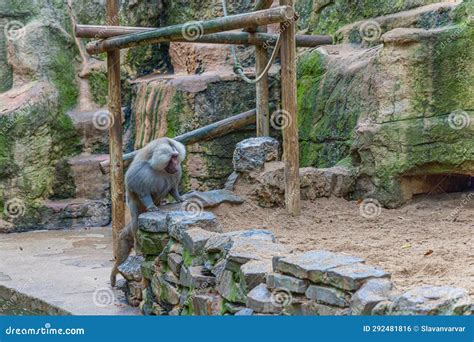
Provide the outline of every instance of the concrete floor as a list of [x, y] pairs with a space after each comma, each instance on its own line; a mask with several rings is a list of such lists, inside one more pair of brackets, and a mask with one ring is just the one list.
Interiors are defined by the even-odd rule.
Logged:
[[124, 297], [121, 291], [110, 289], [109, 276], [112, 264], [111, 228], [95, 228], [90, 229], [65, 231], [45, 231], [0, 235], [0, 297], [3, 301], [0, 307], [0, 314], [11, 313], [19, 309], [32, 310], [37, 310], [51, 314], [100, 315], [138, 315], [138, 309], [129, 307], [125, 302]]

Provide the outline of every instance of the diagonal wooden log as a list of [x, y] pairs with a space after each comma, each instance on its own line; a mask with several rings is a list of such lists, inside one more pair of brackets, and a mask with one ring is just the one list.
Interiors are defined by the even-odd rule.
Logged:
[[[198, 142], [210, 140], [224, 135], [252, 124], [255, 124], [256, 120], [256, 109], [251, 110], [225, 119], [200, 128], [175, 137], [174, 139], [186, 145], [189, 145]], [[137, 151], [136, 151], [123, 155], [124, 165], [127, 166], [131, 163]], [[99, 165], [103, 174], [107, 174], [109, 170], [110, 160], [103, 160]]]
[[[258, 33], [250, 34], [246, 32], [225, 32], [221, 33], [209, 34], [198, 38], [191, 42], [196, 43], [225, 44], [267, 46], [271, 46], [275, 45], [278, 37], [276, 34]], [[81, 38], [103, 39], [153, 30], [155, 28], [147, 27], [104, 26], [98, 25], [76, 25], [75, 30], [76, 37]], [[298, 47], [316, 47], [322, 45], [328, 45], [333, 43], [332, 37], [328, 35], [296, 35], [296, 43]], [[170, 41], [185, 42], [190, 42], [182, 37], [169, 39]]]
[[294, 12], [291, 6], [281, 6], [273, 8], [249, 13], [235, 15], [204, 21], [197, 21], [155, 29], [148, 31], [92, 42], [87, 45], [86, 49], [89, 54], [96, 54], [116, 49], [121, 49], [150, 44], [154, 44], [169, 41], [173, 38], [184, 38], [191, 41], [206, 34], [228, 31], [247, 27], [264, 25], [283, 22], [292, 16]]

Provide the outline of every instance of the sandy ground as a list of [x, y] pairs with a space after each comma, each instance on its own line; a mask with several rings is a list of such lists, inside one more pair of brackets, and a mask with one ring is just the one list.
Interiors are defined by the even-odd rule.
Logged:
[[380, 215], [361, 215], [361, 207], [363, 203], [352, 202], [337, 198], [322, 198], [312, 202], [306, 201], [302, 203], [302, 216], [295, 218], [290, 216], [282, 209], [263, 208], [248, 202], [240, 206], [222, 205], [214, 210], [226, 231], [256, 228], [265, 228], [274, 232], [279, 242], [293, 245], [299, 251], [321, 249], [344, 253], [365, 258], [367, 263], [381, 267], [390, 272], [397, 288], [403, 290], [420, 285], [448, 285], [466, 288], [474, 300], [474, 192], [425, 196], [417, 198], [400, 209], [381, 209]]

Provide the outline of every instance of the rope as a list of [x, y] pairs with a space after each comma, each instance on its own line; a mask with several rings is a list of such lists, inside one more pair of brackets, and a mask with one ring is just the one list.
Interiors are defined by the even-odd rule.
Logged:
[[[233, 71], [240, 76], [241, 79], [250, 84], [255, 84], [259, 82], [268, 72], [272, 65], [275, 61], [279, 51], [281, 43], [281, 34], [279, 34], [277, 40], [276, 44], [271, 57], [268, 63], [260, 75], [254, 79], [250, 79], [244, 74], [244, 70], [238, 59], [236, 51], [234, 45], [231, 45], [231, 50], [232, 56], [234, 63]], [[221, 0], [222, 5], [223, 9], [224, 17], [228, 16], [226, 0]]]

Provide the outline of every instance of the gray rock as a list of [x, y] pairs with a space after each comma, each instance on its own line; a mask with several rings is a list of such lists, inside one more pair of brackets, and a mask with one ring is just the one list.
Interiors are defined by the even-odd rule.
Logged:
[[325, 280], [323, 281], [327, 284], [332, 285], [341, 289], [352, 291], [359, 289], [366, 280], [373, 278], [390, 278], [390, 274], [379, 268], [362, 264], [351, 264], [333, 268], [327, 271]]
[[306, 297], [311, 300], [315, 300], [320, 303], [327, 304], [339, 307], [348, 307], [349, 305], [350, 297], [351, 296], [340, 290], [330, 287], [320, 286], [314, 285], [310, 285], [306, 292]]
[[193, 305], [194, 315], [201, 316], [216, 316], [221, 315], [222, 297], [215, 295], [209, 295], [199, 294], [194, 296], [192, 300]]
[[183, 238], [184, 232], [190, 229], [195, 228], [200, 228], [204, 230], [215, 232], [222, 232], [222, 228], [219, 224], [216, 217], [213, 213], [203, 211], [198, 214], [194, 215], [192, 213], [185, 211], [175, 211], [169, 213], [168, 218], [168, 225], [169, 235], [175, 239], [181, 242]]
[[267, 286], [272, 289], [273, 288], [282, 288], [286, 289], [291, 292], [296, 293], [301, 293], [299, 294], [305, 293], [309, 283], [308, 281], [300, 279], [290, 276], [277, 273], [272, 273], [267, 275]]
[[241, 266], [240, 270], [243, 288], [247, 292], [251, 290], [258, 285], [264, 283], [268, 274], [272, 272], [272, 264], [270, 259], [265, 260], [253, 260]]
[[233, 238], [234, 242], [227, 255], [227, 259], [238, 264], [243, 264], [251, 260], [260, 260], [267, 259], [271, 260], [275, 256], [283, 256], [291, 253], [292, 249], [290, 246], [271, 242], [264, 240], [240, 237], [238, 238]]
[[233, 191], [239, 175], [238, 173], [234, 171], [227, 179], [224, 185], [224, 189], [229, 191]]
[[346, 316], [350, 314], [350, 310], [332, 306], [316, 303], [312, 302], [310, 306], [312, 311], [315, 315], [322, 316]]
[[253, 230], [237, 231], [227, 233], [219, 234], [210, 238], [205, 246], [205, 251], [208, 253], [227, 252], [232, 246], [235, 238], [241, 237], [246, 238], [260, 240], [275, 242], [276, 240], [273, 233], [271, 231], [258, 229], [251, 229]]
[[245, 308], [245, 307], [239, 304], [229, 302], [225, 302], [223, 306], [225, 311], [231, 314], [234, 314], [241, 310]]
[[234, 273], [225, 269], [220, 275], [220, 276], [217, 280], [217, 289], [221, 296], [229, 301], [237, 303], [246, 303], [246, 297], [241, 288], [234, 278]]
[[245, 308], [235, 313], [235, 316], [249, 316], [253, 315], [253, 310], [249, 308]]
[[233, 160], [234, 170], [240, 172], [247, 172], [260, 169], [264, 164], [266, 162], [276, 160], [279, 154], [279, 145], [278, 141], [270, 137], [259, 137], [257, 138], [252, 138], [244, 140], [237, 144], [234, 153]]
[[198, 201], [205, 208], [210, 208], [215, 207], [223, 203], [238, 204], [244, 203], [244, 199], [227, 190], [219, 189], [221, 190], [213, 190], [204, 192], [194, 191], [183, 195], [183, 199], [191, 201]]
[[179, 303], [180, 294], [179, 293], [177, 288], [168, 282], [166, 281], [164, 277], [160, 277], [159, 280], [160, 290], [160, 294], [159, 298], [161, 303], [169, 304], [171, 305], [175, 305]]
[[179, 303], [179, 299], [180, 295], [177, 288], [168, 282], [161, 276], [155, 277], [151, 280], [151, 288], [155, 297], [157, 301], [164, 305], [175, 305]]
[[177, 275], [181, 274], [180, 273], [181, 267], [183, 263], [183, 259], [181, 255], [174, 253], [169, 253], [167, 257], [167, 261], [168, 265], [173, 273]]
[[170, 270], [165, 273], [162, 274], [161, 278], [171, 284], [176, 285], [178, 285], [179, 281], [178, 277]]
[[183, 246], [194, 256], [202, 253], [205, 245], [209, 238], [217, 234], [212, 232], [211, 232], [198, 228], [187, 229], [183, 234], [182, 239]]
[[141, 272], [144, 278], [148, 279], [152, 279], [152, 278], [156, 273], [155, 259], [150, 261], [146, 261], [142, 262], [141, 267]]
[[350, 306], [352, 315], [370, 315], [372, 311], [378, 303], [389, 299], [391, 292], [393, 288], [393, 284], [390, 280], [386, 279], [370, 279], [352, 296]]
[[226, 260], [225, 259], [218, 261], [211, 269], [211, 273], [217, 277], [215, 278], [219, 278], [226, 266]]
[[170, 239], [168, 233], [155, 233], [139, 230], [138, 229], [137, 236], [137, 240], [141, 253], [146, 256], [159, 256], [163, 251], [167, 245]]
[[324, 251], [311, 251], [303, 253], [297, 254], [280, 258], [273, 258], [274, 271], [276, 271], [292, 275], [298, 278], [305, 279], [309, 279], [314, 282], [319, 283], [323, 281], [325, 272], [332, 268], [355, 263], [364, 262], [364, 260], [360, 258]]
[[265, 284], [260, 284], [250, 291], [247, 296], [246, 306], [254, 311], [258, 313], [263, 313], [278, 314], [282, 312], [284, 305], [281, 305], [273, 296]]
[[456, 288], [444, 286], [423, 286], [408, 291], [394, 299], [393, 303], [390, 309], [390, 315], [461, 315], [467, 313], [472, 303], [466, 290], [461, 288]]
[[156, 233], [168, 233], [168, 228], [167, 221], [168, 213], [161, 211], [154, 212], [149, 212], [139, 215], [139, 229], [144, 231]]
[[141, 256], [129, 256], [125, 262], [120, 265], [118, 269], [121, 275], [126, 279], [130, 281], [141, 281], [142, 278], [141, 265], [144, 262], [144, 258]]
[[202, 266], [193, 266], [189, 267], [183, 266], [182, 265], [180, 274], [179, 283], [180, 285], [196, 289], [202, 289], [214, 286], [216, 281], [216, 277], [204, 275], [202, 272], [203, 268]]

